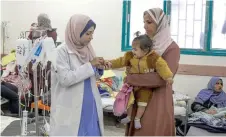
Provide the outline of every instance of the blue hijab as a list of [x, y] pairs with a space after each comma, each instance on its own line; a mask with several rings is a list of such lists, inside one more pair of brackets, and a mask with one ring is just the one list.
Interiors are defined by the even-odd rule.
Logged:
[[88, 31], [88, 29], [90, 29], [93, 25], [95, 30], [96, 26], [96, 24], [91, 20], [90, 19], [81, 33], [80, 32], [80, 36], [81, 38], [83, 34], [84, 36], [84, 33]]
[[221, 91], [215, 92], [214, 89], [215, 84], [220, 80], [222, 80], [221, 78], [217, 77], [212, 77], [209, 82], [207, 88], [200, 91], [195, 99], [195, 102], [202, 104], [204, 104], [204, 102], [205, 102], [210, 99], [210, 100], [213, 104], [217, 105], [218, 108], [226, 107], [226, 94], [223, 90]]

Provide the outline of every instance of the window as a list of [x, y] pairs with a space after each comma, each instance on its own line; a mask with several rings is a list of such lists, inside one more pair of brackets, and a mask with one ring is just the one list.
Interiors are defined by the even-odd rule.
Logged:
[[143, 23], [143, 12], [148, 9], [156, 7], [162, 8], [168, 16], [170, 21], [171, 33], [173, 40], [177, 42], [181, 49], [181, 54], [203, 55], [226, 56], [226, 0], [217, 1], [195, 0], [171, 0], [166, 1], [160, 0], [153, 1], [149, 0], [133, 0], [129, 1], [123, 0], [123, 11], [122, 34], [122, 51], [131, 50], [131, 42], [134, 37], [133, 33], [140, 30], [144, 34]]
[[215, 49], [226, 49], [226, 0], [215, 0], [214, 3], [213, 9], [214, 9], [213, 13], [213, 17], [212, 34], [212, 48]]
[[172, 38], [177, 42], [180, 47], [180, 48], [189, 49], [202, 49], [204, 48], [204, 44], [203, 37], [204, 39], [205, 14], [206, 8], [205, 10], [206, 5], [205, 0], [196, 0], [198, 1], [190, 0], [173, 0], [171, 3], [171, 23], [170, 21], [171, 32]]

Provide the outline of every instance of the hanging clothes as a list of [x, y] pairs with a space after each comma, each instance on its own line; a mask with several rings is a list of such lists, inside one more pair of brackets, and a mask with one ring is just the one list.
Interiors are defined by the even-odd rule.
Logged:
[[226, 34], [226, 19], [225, 19], [222, 29], [222, 34]]

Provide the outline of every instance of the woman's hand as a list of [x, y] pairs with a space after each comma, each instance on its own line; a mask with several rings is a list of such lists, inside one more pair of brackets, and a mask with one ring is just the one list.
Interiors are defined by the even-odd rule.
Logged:
[[214, 110], [210, 109], [212, 110], [208, 110], [204, 111], [208, 114], [209, 114], [213, 115], [217, 113], [217, 112], [218, 111]]
[[131, 67], [127, 66], [126, 69], [125, 73], [127, 74], [125, 75], [128, 75], [130, 71]]
[[104, 61], [105, 60], [101, 57], [95, 57], [91, 62], [90, 60], [91, 65], [95, 67], [97, 67], [101, 65], [103, 65]]
[[105, 66], [103, 65], [102, 65], [95, 66], [99, 69], [105, 69]]
[[109, 61], [105, 61], [104, 65], [106, 70], [108, 70], [112, 68], [112, 63]]

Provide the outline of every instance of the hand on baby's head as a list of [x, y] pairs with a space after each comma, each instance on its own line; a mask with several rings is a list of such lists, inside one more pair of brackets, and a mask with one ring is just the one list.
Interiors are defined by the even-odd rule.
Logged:
[[209, 109], [209, 110], [204, 111], [209, 114], [213, 115], [217, 113], [217, 111], [212, 109], [213, 110]]

